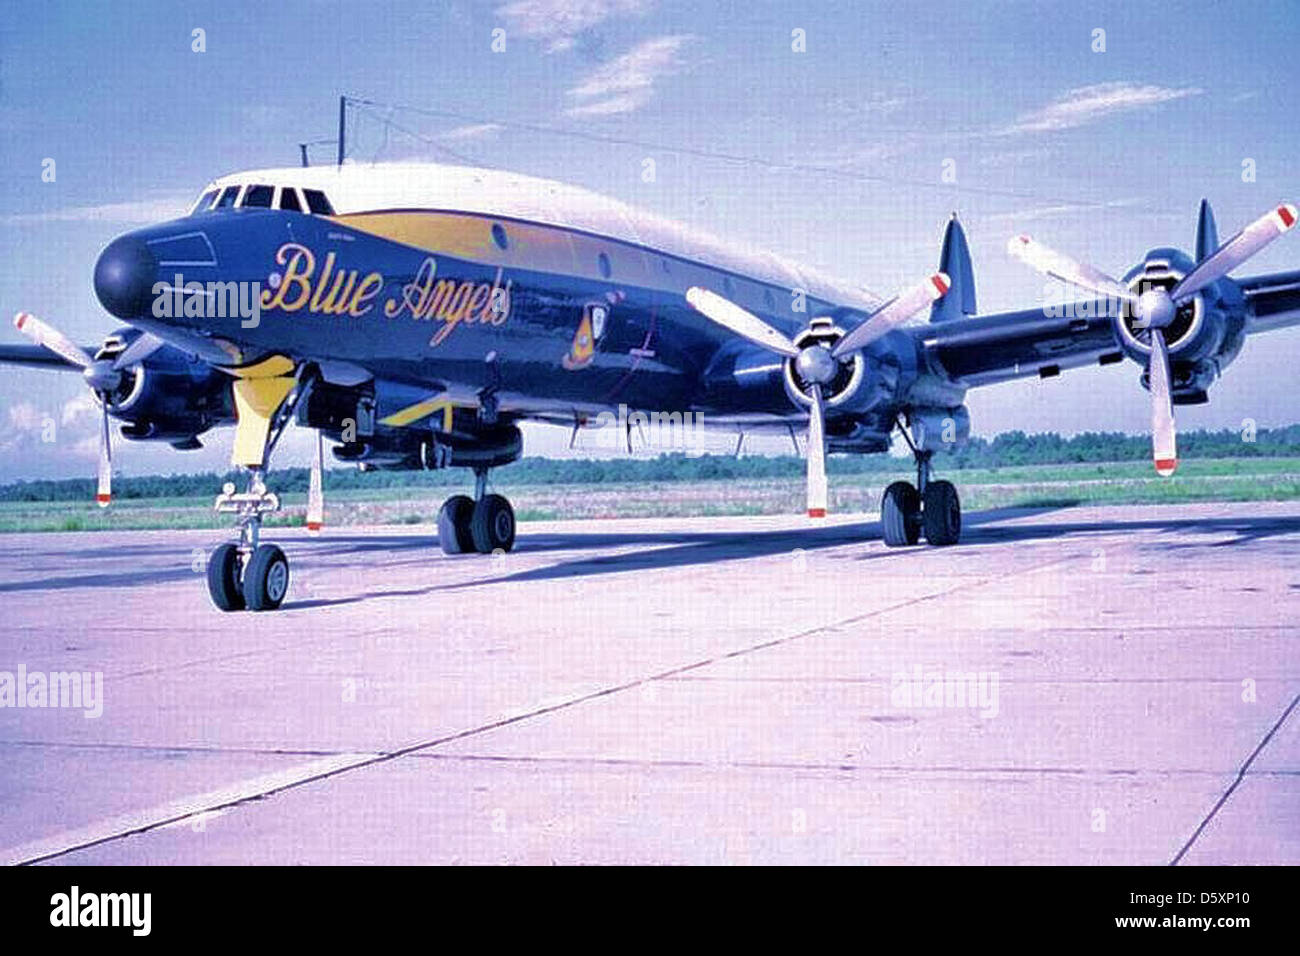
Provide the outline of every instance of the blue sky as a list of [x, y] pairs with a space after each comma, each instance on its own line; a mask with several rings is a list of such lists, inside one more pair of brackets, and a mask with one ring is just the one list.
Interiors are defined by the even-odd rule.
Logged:
[[[89, 344], [115, 327], [92, 295], [91, 272], [97, 252], [119, 232], [180, 212], [209, 178], [240, 168], [297, 163], [297, 142], [334, 136], [338, 93], [466, 115], [462, 120], [384, 108], [353, 111], [351, 157], [357, 161], [452, 157], [572, 181], [748, 244], [771, 249], [888, 293], [934, 268], [943, 222], [956, 209], [970, 234], [982, 312], [1032, 306], [1044, 298], [1044, 282], [1004, 254], [1006, 237], [1022, 230], [1118, 274], [1157, 244], [1190, 247], [1199, 198], [1211, 197], [1224, 237], [1281, 199], [1300, 199], [1300, 129], [1294, 124], [1300, 9], [1294, 2], [1168, 6], [1151, 4], [680, 2], [676, 0], [422, 0], [416, 3], [6, 3], [0, 25], [0, 311], [31, 310]], [[1145, 430], [1150, 404], [1128, 364], [971, 393], [975, 432], [1100, 429]], [[4, 368], [0, 382], [0, 478], [85, 473], [93, 462], [93, 428], [76, 378]], [[1300, 329], [1252, 340], [1203, 408], [1179, 409], [1180, 428], [1237, 426], [1247, 417], [1264, 426], [1300, 421], [1293, 367], [1300, 358]], [[220, 467], [230, 450], [228, 431], [197, 456], [120, 442], [117, 465], [129, 473]], [[1300, 242], [1292, 235], [1251, 261], [1247, 274], [1300, 266]], [[514, 124], [570, 130], [639, 143], [620, 145], [558, 135]], [[38, 440], [46, 416], [65, 424], [52, 445]], [[205, 30], [206, 53], [192, 52], [192, 30]], [[56, 182], [40, 180], [45, 158], [56, 160]], [[559, 448], [557, 437], [543, 433], [531, 450]], [[1255, 182], [1241, 180], [1244, 159], [1255, 160]], [[496, 29], [504, 30], [505, 52], [491, 51]], [[1093, 52], [1096, 29], [1105, 30], [1105, 52]], [[654, 182], [642, 179], [647, 158], [655, 162]], [[321, 146], [312, 158], [329, 162], [332, 146]], [[805, 50], [793, 50], [795, 29], [803, 31]]]

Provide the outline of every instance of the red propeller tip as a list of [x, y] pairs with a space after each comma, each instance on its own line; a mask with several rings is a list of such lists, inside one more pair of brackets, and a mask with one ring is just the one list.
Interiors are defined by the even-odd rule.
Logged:
[[1158, 474], [1165, 477], [1172, 475], [1175, 471], [1177, 466], [1177, 458], [1171, 458], [1169, 459], [1155, 459], [1155, 468]]
[[939, 296], [941, 297], [949, 291], [950, 283], [946, 275], [939, 273], [931, 276], [931, 281]]
[[105, 507], [109, 505], [111, 499], [111, 495], [101, 493], [96, 495], [96, 501], [101, 507]]
[[1275, 210], [1285, 229], [1289, 229], [1294, 226], [1297, 220], [1296, 208], [1288, 204], [1282, 204]]
[[808, 517], [813, 518], [824, 518], [827, 514], [826, 509], [822, 508], [810, 508], [808, 511]]
[[322, 527], [322, 522], [307, 522], [306, 527], [309, 532], [314, 532], [319, 531]]
[[15, 316], [14, 321], [15, 327], [21, 330], [29, 316], [27, 313], [21, 312]]

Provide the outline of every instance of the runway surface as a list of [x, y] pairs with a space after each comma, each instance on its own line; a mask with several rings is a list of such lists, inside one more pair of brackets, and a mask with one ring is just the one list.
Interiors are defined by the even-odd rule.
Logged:
[[511, 555], [443, 557], [429, 528], [274, 532], [294, 564], [289, 600], [279, 613], [222, 614], [210, 606], [201, 572], [203, 552], [224, 539], [213, 531], [11, 535], [0, 537], [0, 673], [102, 672], [102, 716], [69, 708], [0, 707], [0, 860], [7, 863], [1108, 863], [1300, 863], [1300, 509], [1291, 503], [1008, 511], [969, 515], [962, 545], [946, 548], [885, 549], [874, 516], [558, 522], [525, 525]]

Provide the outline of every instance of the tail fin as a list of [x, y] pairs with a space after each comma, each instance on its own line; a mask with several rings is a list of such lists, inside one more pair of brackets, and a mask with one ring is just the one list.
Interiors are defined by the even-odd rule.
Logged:
[[973, 266], [964, 232], [954, 212], [947, 226], [943, 241], [939, 264], [939, 271], [946, 273], [952, 282], [949, 293], [932, 304], [930, 322], [935, 323], [950, 321], [973, 315], [977, 312]]
[[1201, 263], [1219, 248], [1217, 229], [1213, 212], [1208, 201], [1203, 198], [1199, 208], [1195, 250], [1197, 263]]

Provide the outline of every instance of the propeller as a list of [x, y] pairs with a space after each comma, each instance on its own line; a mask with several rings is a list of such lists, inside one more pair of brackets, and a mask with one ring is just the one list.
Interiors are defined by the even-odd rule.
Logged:
[[1171, 371], [1163, 330], [1173, 322], [1180, 307], [1295, 226], [1298, 218], [1297, 206], [1282, 202], [1210, 253], [1206, 247], [1212, 243], [1215, 232], [1206, 203], [1202, 204], [1197, 246], [1199, 263], [1170, 290], [1155, 284], [1137, 294], [1103, 272], [1049, 248], [1025, 235], [1015, 236], [1007, 243], [1010, 254], [1039, 272], [1097, 294], [1128, 302], [1139, 328], [1150, 329], [1151, 346], [1147, 374], [1152, 403], [1152, 445], [1155, 470], [1162, 476], [1172, 476], [1177, 466], [1175, 422], [1172, 410]]
[[121, 369], [134, 363], [160, 346], [161, 340], [146, 350], [137, 350], [137, 355], [129, 362], [120, 362], [142, 339], [155, 337], [143, 334], [115, 360], [97, 360], [56, 328], [28, 313], [18, 312], [14, 319], [14, 326], [32, 341], [58, 355], [70, 364], [81, 368], [86, 382], [100, 399], [102, 411], [100, 448], [97, 475], [96, 501], [101, 508], [109, 506], [111, 499], [112, 459], [108, 405], [111, 393], [121, 381]]
[[306, 520], [306, 526], [309, 533], [314, 534], [319, 533], [323, 525], [324, 509], [323, 484], [322, 485], [324, 444], [321, 432], [316, 430], [316, 447], [311, 467]]
[[800, 379], [809, 384], [810, 407], [806, 476], [807, 510], [809, 517], [826, 517], [827, 497], [824, 387], [834, 381], [847, 358], [901, 325], [921, 310], [947, 293], [952, 284], [946, 274], [938, 272], [886, 303], [830, 347], [820, 342], [799, 346], [788, 336], [733, 302], [705, 288], [692, 286], [686, 293], [687, 302], [708, 319], [752, 343], [792, 360]]

